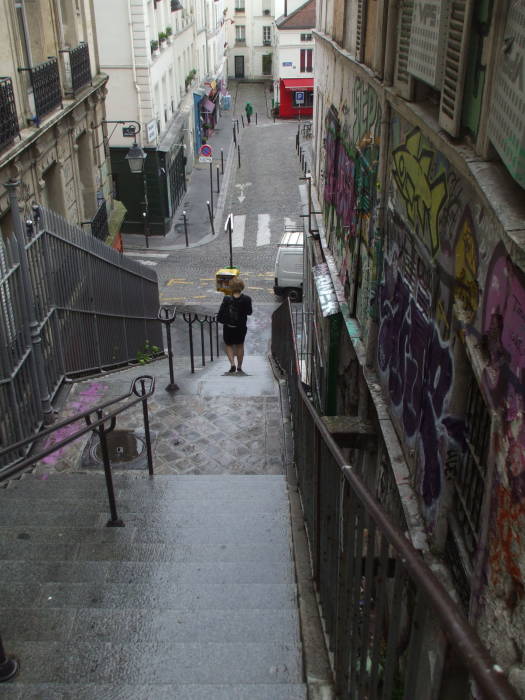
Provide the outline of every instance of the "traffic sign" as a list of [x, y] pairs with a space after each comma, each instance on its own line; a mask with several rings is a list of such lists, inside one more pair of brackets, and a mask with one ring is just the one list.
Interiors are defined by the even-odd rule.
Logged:
[[304, 91], [296, 91], [295, 94], [295, 100], [296, 104], [304, 104], [305, 99], [305, 95]]
[[207, 144], [203, 144], [199, 149], [199, 162], [206, 162], [211, 163], [213, 160], [213, 152], [211, 146]]

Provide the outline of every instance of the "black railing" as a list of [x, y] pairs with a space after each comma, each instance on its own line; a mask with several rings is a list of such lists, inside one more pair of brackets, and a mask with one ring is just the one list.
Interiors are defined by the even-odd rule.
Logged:
[[35, 113], [35, 119], [37, 126], [43, 116], [51, 112], [56, 108], [62, 105], [62, 98], [58, 62], [57, 57], [50, 57], [48, 60], [33, 67], [25, 68], [19, 68], [18, 71], [27, 71], [30, 75], [30, 81], [33, 94]]
[[19, 127], [13, 88], [11, 78], [7, 77], [0, 77], [0, 150], [12, 143], [13, 139], [19, 135]]
[[219, 347], [218, 324], [216, 315], [208, 315], [186, 312], [181, 315], [188, 326], [190, 354], [191, 372], [195, 373], [194, 347], [193, 334], [193, 326], [196, 322], [200, 329], [201, 359], [203, 368], [206, 363], [206, 349], [205, 334], [204, 330], [207, 325], [208, 329], [210, 357], [210, 361], [214, 362], [214, 329], [215, 331], [215, 356], [218, 357], [219, 351]]
[[460, 609], [400, 528], [395, 525], [352, 466], [348, 464], [304, 390], [293, 330], [291, 306], [288, 299], [272, 315], [272, 354], [287, 376], [294, 438], [294, 458], [312, 560], [312, 567], [331, 655], [337, 695], [346, 700], [362, 699], [447, 700], [477, 697], [489, 700], [518, 700], [518, 696]]
[[107, 211], [106, 201], [104, 200], [99, 207], [93, 218], [90, 222], [91, 226], [91, 232], [93, 236], [105, 242], [109, 235]]
[[69, 50], [69, 56], [71, 75], [71, 87], [73, 94], [83, 87], [91, 83], [92, 79], [90, 63], [89, 48], [87, 43], [82, 42], [76, 47]]

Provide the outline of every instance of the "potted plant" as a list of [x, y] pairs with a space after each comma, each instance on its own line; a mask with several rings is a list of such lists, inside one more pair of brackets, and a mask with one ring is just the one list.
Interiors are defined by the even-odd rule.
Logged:
[[159, 42], [156, 40], [151, 40], [150, 42], [151, 54], [154, 55], [158, 55], [159, 53]]
[[165, 32], [159, 32], [158, 37], [159, 42], [161, 47], [163, 47], [165, 44], [167, 40], [167, 36]]
[[168, 43], [172, 44], [172, 28], [171, 26], [167, 26], [165, 30], [166, 38], [167, 36]]

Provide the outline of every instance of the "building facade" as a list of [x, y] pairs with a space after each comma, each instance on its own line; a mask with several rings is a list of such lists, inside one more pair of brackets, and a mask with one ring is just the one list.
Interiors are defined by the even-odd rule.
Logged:
[[274, 107], [281, 118], [307, 118], [312, 116], [313, 106], [314, 80], [313, 76], [314, 54], [314, 44], [312, 30], [315, 26], [315, 0], [309, 0], [294, 11], [277, 19], [275, 23], [275, 51], [274, 86]]
[[225, 16], [227, 46], [228, 50], [228, 76], [232, 78], [251, 80], [271, 79], [273, 67], [273, 40], [274, 0], [236, 0], [228, 7]]
[[[323, 212], [324, 230], [309, 237], [309, 265], [324, 266], [338, 301], [338, 312], [325, 315], [313, 276], [307, 284], [307, 305], [317, 316], [315, 348], [321, 348], [316, 365], [324, 369], [314, 380], [313, 395], [321, 412], [331, 415], [354, 415], [375, 420], [383, 444], [400, 442], [401, 450], [394, 476], [405, 514], [416, 505], [432, 550], [443, 566], [442, 576], [512, 681], [525, 696], [524, 640], [521, 631], [525, 622], [525, 356], [525, 139], [523, 63], [525, 4], [429, 1], [425, 4], [319, 0], [315, 36], [315, 91], [313, 180]], [[352, 450], [348, 457], [363, 468], [378, 498], [386, 503], [381, 455]]]
[[[93, 127], [104, 120], [107, 76], [101, 75], [95, 38], [92, 0], [78, 0], [74, 3], [63, 0], [47, 0], [37, 3], [17, 0], [0, 5], [0, 48], [3, 76], [0, 80], [0, 170], [3, 183], [13, 178], [20, 181], [19, 194], [24, 215], [30, 218], [31, 204], [35, 202], [51, 208], [75, 224], [90, 225], [100, 238], [107, 238], [107, 218], [112, 212], [112, 196], [110, 172], [105, 154]], [[0, 227], [5, 238], [11, 234], [12, 223], [6, 190], [0, 193]]]
[[[206, 81], [222, 79], [223, 46], [219, 56], [222, 4], [206, 0], [185, 2], [183, 6], [175, 0], [118, 0], [108, 3], [103, 0], [94, 0], [101, 65], [109, 76], [107, 106], [108, 120], [134, 122], [141, 127], [137, 135], [123, 124], [105, 131], [100, 136], [109, 144], [116, 196], [122, 200], [127, 210], [122, 231], [130, 233], [165, 234], [171, 229], [175, 212], [185, 193], [187, 176], [192, 168], [195, 147], [201, 141], [204, 122], [199, 119], [200, 103], [206, 91], [195, 90]], [[135, 137], [147, 154], [143, 178], [130, 173], [125, 157]], [[115, 42], [115, 26], [120, 27], [119, 40]]]

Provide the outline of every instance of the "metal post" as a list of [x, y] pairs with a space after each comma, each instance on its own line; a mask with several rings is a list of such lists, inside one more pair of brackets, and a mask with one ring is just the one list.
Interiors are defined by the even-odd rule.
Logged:
[[217, 193], [221, 192], [220, 191], [220, 169], [218, 165], [217, 166], [216, 170], [217, 186]]
[[165, 391], [172, 392], [176, 391], [180, 388], [174, 381], [173, 358], [171, 332], [171, 326], [176, 317], [176, 308], [169, 306], [161, 306], [158, 313], [158, 319], [165, 325], [167, 341], [170, 382]]
[[238, 152], [238, 166], [240, 169], [241, 165], [241, 160], [240, 149], [240, 145], [237, 146]]
[[188, 236], [187, 222], [187, 218], [186, 211], [183, 211], [184, 231], [185, 235], [185, 239], [186, 247], [190, 246], [189, 245]]
[[224, 155], [223, 148], [221, 148], [221, 174], [224, 175]]
[[214, 361], [213, 340], [213, 331], [212, 327], [213, 323], [213, 317], [206, 317], [206, 318], [208, 325], [209, 330], [210, 352], [210, 359], [212, 363]]
[[214, 211], [213, 194], [213, 166], [212, 162], [209, 163], [210, 169], [209, 167], [210, 181], [210, 194], [211, 212], [212, 218], [213, 216]]
[[190, 356], [191, 372], [193, 374], [195, 370], [194, 361], [194, 354], [193, 339], [192, 326], [195, 319], [194, 317], [192, 321], [192, 314], [183, 314], [184, 321], [188, 323], [189, 333]]
[[237, 118], [236, 122], [237, 134], [239, 134], [239, 121]]
[[210, 206], [210, 202], [208, 200], [206, 203], [207, 205], [210, 222], [211, 227], [212, 235], [215, 235], [214, 224], [213, 218], [213, 214]]
[[243, 128], [245, 127], [243, 115], [241, 115], [241, 119]]
[[237, 145], [236, 133], [235, 126], [235, 122], [233, 125], [233, 140], [235, 145]]
[[230, 268], [233, 268], [233, 264], [232, 243], [232, 227], [233, 215], [234, 214], [230, 213], [227, 218], [225, 226], [225, 230], [228, 234], [229, 247], [230, 259]]
[[19, 256], [20, 268], [28, 323], [36, 373], [35, 379], [38, 387], [44, 424], [49, 425], [54, 422], [54, 417], [45, 369], [45, 362], [42, 349], [42, 340], [40, 330], [40, 324], [36, 315], [35, 302], [32, 286], [25, 240], [25, 228], [22, 222], [21, 214], [17, 196], [19, 181], [13, 179], [5, 183], [11, 208], [14, 233]]
[[154, 476], [153, 467], [153, 463], [150, 432], [147, 399], [145, 387], [145, 380], [140, 378], [141, 392], [143, 398], [142, 402], [144, 426], [148, 465], [148, 471], [150, 476]]
[[257, 126], [258, 121], [257, 112], [255, 112], [255, 122]]
[[13, 658], [8, 658], [6, 654], [4, 649], [2, 640], [0, 635], [0, 682], [8, 681], [14, 677], [18, 673], [19, 669], [19, 664], [17, 660]]
[[200, 325], [201, 345], [201, 356], [202, 366], [204, 367], [206, 363], [205, 362], [205, 346], [204, 329], [205, 317], [201, 322], [200, 318], [197, 317], [197, 321], [198, 320]]
[[144, 221], [144, 231], [146, 247], [148, 250], [149, 246], [149, 232], [148, 209], [147, 186], [146, 174], [144, 170], [143, 175], [144, 202], [145, 209], [143, 213]]
[[[110, 428], [107, 432], [102, 422], [96, 429], [99, 435], [100, 446], [103, 460], [105, 477], [111, 516], [111, 519], [106, 523], [107, 527], [124, 527], [124, 523], [118, 516], [114, 491], [111, 468], [107, 444], [106, 433], [111, 431], [114, 427], [117, 419], [113, 416], [110, 420]], [[97, 413], [98, 420], [103, 418], [103, 410], [98, 408]]]

